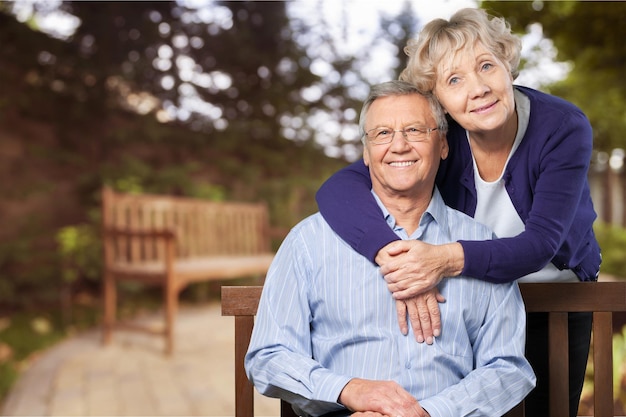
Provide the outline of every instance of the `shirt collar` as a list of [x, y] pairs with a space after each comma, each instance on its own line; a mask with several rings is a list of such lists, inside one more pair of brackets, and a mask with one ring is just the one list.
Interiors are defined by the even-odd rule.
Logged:
[[[425, 227], [434, 222], [449, 236], [447, 213], [447, 208], [437, 187], [435, 186], [431, 200], [428, 207], [421, 217], [418, 229], [409, 238], [414, 239], [418, 239], [421, 235]], [[389, 226], [396, 233], [401, 232], [406, 235], [403, 228], [397, 225], [395, 218], [390, 213], [384, 205], [376, 193], [372, 190], [373, 195], [384, 216], [385, 220]]]

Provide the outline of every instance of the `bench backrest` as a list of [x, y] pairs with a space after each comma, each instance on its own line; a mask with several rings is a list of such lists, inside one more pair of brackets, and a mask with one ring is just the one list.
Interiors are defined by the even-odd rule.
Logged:
[[[102, 217], [104, 230], [144, 232], [170, 232], [176, 236], [176, 257], [183, 258], [212, 255], [251, 255], [270, 251], [269, 218], [267, 204], [260, 203], [217, 202], [181, 197], [158, 195], [137, 195], [116, 192], [105, 186], [102, 193]], [[127, 236], [121, 234], [109, 235], [109, 239], [114, 239], [112, 246], [116, 248], [116, 255], [126, 261], [132, 262], [163, 259], [164, 253], [163, 245], [157, 245], [154, 239], [149, 239], [149, 233], [142, 238]]]
[[[613, 347], [612, 316], [613, 312], [626, 312], [626, 281], [619, 282], [551, 283], [525, 283], [520, 285], [527, 312], [547, 312], [549, 316], [549, 363], [550, 417], [569, 417], [568, 317], [567, 312], [593, 312], [592, 361], [593, 365], [594, 413], [595, 417], [605, 417], [614, 416], [613, 384]], [[525, 417], [521, 406], [508, 413], [505, 417]]]
[[[594, 412], [596, 417], [613, 417], [612, 313], [626, 311], [626, 281], [620, 282], [576, 283], [524, 283], [519, 285], [528, 312], [549, 312], [550, 417], [569, 416], [567, 334], [567, 312], [593, 312], [593, 334]], [[247, 379], [244, 368], [244, 358], [250, 340], [262, 287], [258, 286], [222, 286], [222, 315], [235, 317], [235, 343], [236, 417], [253, 417], [253, 386]], [[507, 413], [506, 417], [525, 417], [523, 403]], [[281, 402], [281, 417], [292, 417], [294, 413], [288, 404]]]

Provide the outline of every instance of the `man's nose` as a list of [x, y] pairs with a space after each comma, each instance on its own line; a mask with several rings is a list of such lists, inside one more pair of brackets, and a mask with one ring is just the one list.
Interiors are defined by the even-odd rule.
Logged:
[[407, 135], [405, 131], [403, 130], [396, 130], [393, 132], [392, 141], [390, 147], [395, 150], [403, 150], [409, 147], [409, 143], [407, 139]]

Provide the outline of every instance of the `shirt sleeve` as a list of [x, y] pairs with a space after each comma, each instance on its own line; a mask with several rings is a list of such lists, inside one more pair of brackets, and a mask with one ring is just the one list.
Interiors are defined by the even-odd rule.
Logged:
[[[538, 177], [533, 190], [516, 189], [507, 183], [507, 190], [516, 207], [523, 206], [514, 202], [532, 194], [532, 205], [529, 213], [519, 213], [525, 219], [525, 231], [514, 237], [502, 238], [491, 241], [460, 241], [465, 255], [465, 264], [462, 274], [479, 278], [493, 282], [511, 281], [541, 269], [555, 258], [555, 266], [560, 269], [575, 268], [581, 260], [560, 260], [555, 257], [572, 231], [572, 224], [581, 204], [581, 197], [587, 185], [587, 175], [591, 158], [592, 146], [592, 133], [590, 124], [584, 114], [572, 111], [564, 115], [559, 126], [544, 136], [540, 151], [530, 156], [535, 160], [524, 161], [526, 174]], [[592, 228], [593, 219], [589, 219], [589, 228]], [[583, 239], [582, 235], [576, 239]]]
[[311, 320], [306, 290], [308, 279], [307, 266], [312, 264], [308, 261], [305, 240], [297, 232], [291, 231], [279, 249], [266, 278], [261, 297], [251, 340], [245, 360], [245, 366], [248, 377], [261, 394], [272, 397], [282, 398], [299, 410], [309, 415], [319, 415], [345, 409], [338, 401], [341, 391], [351, 378], [344, 375], [339, 375], [324, 367], [312, 357], [310, 327]]
[[525, 311], [517, 283], [491, 285], [490, 298], [483, 324], [474, 335], [473, 350], [476, 367], [458, 383], [446, 388], [434, 396], [418, 400], [423, 408], [429, 412], [432, 417], [453, 417], [469, 415], [478, 415], [491, 416], [502, 415], [523, 400], [535, 385], [536, 379], [531, 367], [524, 357], [525, 331]]
[[357, 252], [374, 262], [378, 251], [388, 244], [400, 238], [389, 228], [382, 213], [371, 192], [372, 186], [369, 171], [362, 159], [344, 168], [333, 175], [323, 184], [316, 194], [316, 198], [320, 212], [332, 229]]

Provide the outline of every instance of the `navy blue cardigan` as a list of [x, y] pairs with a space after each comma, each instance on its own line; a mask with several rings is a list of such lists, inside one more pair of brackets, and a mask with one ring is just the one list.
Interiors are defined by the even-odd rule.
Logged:
[[[514, 237], [485, 241], [460, 241], [465, 253], [465, 265], [461, 274], [493, 282], [508, 282], [541, 269], [551, 261], [558, 269], [572, 269], [582, 281], [596, 281], [601, 261], [600, 250], [592, 228], [596, 216], [591, 198], [587, 177], [592, 150], [592, 128], [581, 110], [565, 100], [529, 88], [515, 86], [530, 98], [530, 120], [525, 136], [510, 160], [504, 174], [505, 186], [514, 206], [525, 225], [525, 231]], [[399, 238], [388, 226], [371, 194], [371, 182], [367, 168], [361, 160], [336, 173], [322, 185], [316, 196], [320, 212], [332, 228], [357, 251], [373, 261], [380, 248]], [[445, 203], [473, 217], [476, 207], [476, 196], [471, 153], [464, 129], [451, 119], [447, 138], [450, 148], [449, 157], [441, 163], [436, 181]]]

